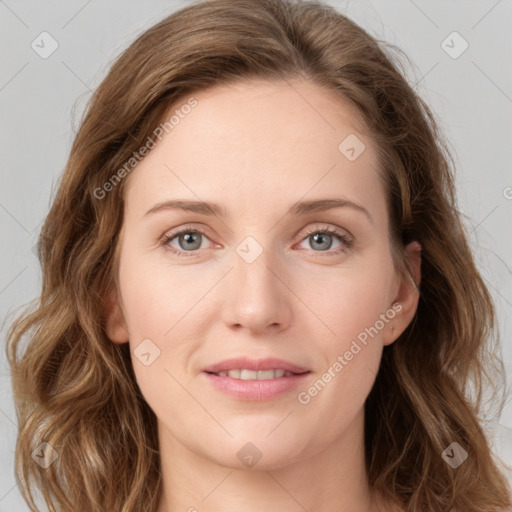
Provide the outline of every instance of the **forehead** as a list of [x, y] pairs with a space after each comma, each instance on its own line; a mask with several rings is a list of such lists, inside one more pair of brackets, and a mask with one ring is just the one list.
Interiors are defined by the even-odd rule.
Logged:
[[[244, 199], [238, 205], [249, 207], [252, 203], [260, 209], [262, 201], [281, 200], [287, 205], [303, 198], [308, 199], [336, 192], [361, 198], [366, 194], [378, 194], [382, 192], [374, 147], [366, 132], [361, 132], [362, 120], [356, 108], [341, 96], [309, 82], [299, 80], [274, 82], [259, 80], [253, 80], [218, 86], [193, 94], [197, 106], [182, 111], [178, 124], [162, 138], [130, 175], [126, 195], [128, 205], [135, 200], [149, 207], [153, 203], [173, 197], [210, 200], [229, 204], [233, 194]], [[168, 119], [190, 98], [184, 98], [181, 103], [174, 104], [163, 118]]]

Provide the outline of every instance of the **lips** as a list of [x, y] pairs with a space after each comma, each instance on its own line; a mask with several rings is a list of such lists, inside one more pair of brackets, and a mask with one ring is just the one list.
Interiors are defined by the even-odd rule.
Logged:
[[308, 372], [310, 371], [306, 368], [282, 359], [276, 358], [254, 359], [245, 356], [228, 359], [215, 364], [209, 365], [202, 370], [207, 373], [216, 373], [233, 370], [244, 369], [255, 371], [275, 370], [279, 369], [296, 374], [300, 374]]

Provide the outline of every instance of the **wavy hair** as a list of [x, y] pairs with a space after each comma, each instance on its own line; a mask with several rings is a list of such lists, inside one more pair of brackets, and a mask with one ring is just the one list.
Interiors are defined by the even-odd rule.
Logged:
[[[170, 106], [207, 87], [253, 78], [272, 80], [305, 79], [350, 101], [359, 111], [368, 134], [375, 143], [386, 188], [393, 253], [398, 267], [404, 270], [403, 247], [414, 239], [422, 245], [422, 276], [419, 303], [414, 320], [394, 343], [384, 348], [380, 370], [365, 404], [365, 463], [371, 489], [402, 505], [407, 512], [494, 512], [512, 509], [511, 493], [483, 430], [483, 393], [489, 383], [496, 399], [505, 374], [493, 340], [498, 340], [493, 301], [476, 267], [456, 201], [453, 159], [433, 113], [408, 83], [398, 47], [378, 40], [330, 6], [314, 0], [199, 0], [163, 19], [142, 34], [119, 56], [87, 104], [57, 191], [37, 241], [42, 273], [41, 296], [18, 315], [9, 328], [6, 351], [10, 366], [18, 423], [15, 468], [23, 496], [32, 511], [39, 511], [33, 492], [39, 491], [50, 511], [154, 512], [162, 483], [155, 415], [142, 397], [133, 371], [128, 344], [112, 344], [105, 331], [107, 296], [117, 288], [118, 236], [123, 220], [124, 183], [119, 170], [153, 134]], [[469, 453], [467, 460], [455, 470], [442, 459], [443, 451], [455, 441]], [[46, 441], [59, 456], [46, 470], [34, 461], [31, 453]]]

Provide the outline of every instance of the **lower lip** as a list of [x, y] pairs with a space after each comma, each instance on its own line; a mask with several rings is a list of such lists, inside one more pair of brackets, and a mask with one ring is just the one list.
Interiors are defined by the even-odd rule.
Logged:
[[245, 380], [237, 379], [226, 376], [219, 376], [211, 373], [203, 372], [213, 386], [222, 392], [235, 398], [242, 400], [263, 401], [272, 399], [290, 392], [302, 385], [310, 372], [289, 376], [264, 380]]

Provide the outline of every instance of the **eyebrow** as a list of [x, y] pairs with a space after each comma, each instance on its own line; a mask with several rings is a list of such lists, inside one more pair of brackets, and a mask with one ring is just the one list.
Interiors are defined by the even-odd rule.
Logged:
[[[314, 200], [297, 202], [291, 206], [287, 213], [296, 216], [302, 216], [311, 213], [329, 210], [335, 208], [350, 208], [365, 214], [369, 221], [373, 224], [373, 220], [367, 209], [360, 205], [349, 200], [338, 198], [325, 198], [327, 199]], [[215, 203], [203, 201], [195, 201], [175, 199], [161, 202], [156, 204], [145, 213], [144, 217], [157, 212], [168, 210], [178, 210], [187, 211], [210, 216], [227, 217], [227, 211], [221, 206]]]

